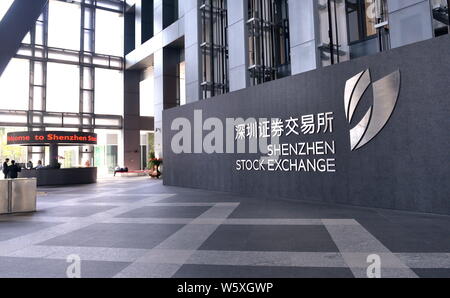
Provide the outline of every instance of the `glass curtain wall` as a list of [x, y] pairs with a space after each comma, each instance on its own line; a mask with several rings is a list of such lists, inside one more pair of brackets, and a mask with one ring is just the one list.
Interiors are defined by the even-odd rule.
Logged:
[[288, 0], [248, 0], [248, 18], [247, 25], [249, 36], [249, 68], [251, 85], [255, 85], [291, 75], [290, 64], [291, 59], [290, 56], [289, 19]]
[[[202, 41], [201, 45], [202, 65], [202, 74], [201, 91], [203, 100], [204, 99], [229, 92], [228, 63], [228, 58], [227, 25], [228, 21], [227, 10], [227, 0], [202, 0], [202, 4], [200, 8], [202, 27]], [[180, 79], [181, 73], [184, 69], [184, 65], [180, 65]], [[180, 89], [180, 98], [182, 95]]]
[[[123, 117], [123, 73], [124, 61], [123, 57], [124, 1], [118, 0], [76, 0], [72, 1], [50, 0], [36, 23], [24, 39], [21, 47], [0, 78], [0, 127], [17, 127], [31, 131], [56, 130], [65, 130], [93, 132], [97, 130], [107, 130], [116, 131], [122, 129]], [[63, 159], [62, 166], [84, 165], [88, 162], [93, 165], [94, 147], [80, 147], [75, 158], [72, 149], [63, 148], [60, 155]], [[28, 160], [45, 160], [45, 148], [31, 147], [28, 150]], [[0, 16], [5, 9], [7, 3], [3, 0], [0, 6]], [[115, 155], [112, 148], [109, 153], [105, 151], [105, 160], [108, 155]]]
[[[0, 127], [0, 158], [2, 162], [7, 158], [14, 160], [18, 163], [27, 163], [27, 151], [26, 147], [16, 146], [7, 146], [7, 133], [25, 131], [25, 128], [9, 127]], [[0, 176], [1, 179], [4, 176]]]
[[322, 66], [326, 66], [387, 50], [390, 49], [388, 13], [386, 0], [347, 0], [343, 1], [331, 0], [319, 0], [318, 10], [320, 29], [320, 44], [319, 48], [321, 56]]
[[450, 17], [449, 12], [450, 0], [430, 0], [431, 6], [432, 7], [433, 21], [434, 34], [436, 37], [442, 35], [449, 34], [450, 24]]

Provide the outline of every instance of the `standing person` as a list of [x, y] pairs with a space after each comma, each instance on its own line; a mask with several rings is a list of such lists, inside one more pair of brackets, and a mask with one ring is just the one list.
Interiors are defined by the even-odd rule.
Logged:
[[7, 179], [8, 175], [8, 171], [9, 167], [8, 162], [9, 164], [9, 160], [10, 159], [6, 158], [3, 164], [2, 169], [4, 176], [5, 179]]
[[21, 172], [21, 168], [20, 167], [16, 165], [14, 159], [13, 161], [12, 159], [11, 164], [8, 168], [8, 174], [9, 178], [14, 179], [18, 178], [18, 173]]

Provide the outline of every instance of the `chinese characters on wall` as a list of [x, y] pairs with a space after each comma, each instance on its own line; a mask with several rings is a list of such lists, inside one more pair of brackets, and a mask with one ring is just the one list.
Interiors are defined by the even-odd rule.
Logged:
[[[303, 172], [336, 172], [336, 161], [334, 156], [336, 153], [336, 146], [335, 141], [326, 141], [320, 138], [327, 134], [332, 134], [334, 127], [334, 112], [323, 113], [304, 115], [297, 117], [290, 117], [287, 119], [257, 120], [241, 124], [235, 125], [235, 141], [242, 141], [254, 139], [272, 139], [281, 140], [285, 137], [298, 137], [298, 142], [293, 142], [277, 144], [272, 143], [267, 146], [268, 157], [259, 159], [249, 160], [236, 160], [236, 171]], [[306, 142], [302, 139], [306, 136], [317, 136], [317, 140]]]

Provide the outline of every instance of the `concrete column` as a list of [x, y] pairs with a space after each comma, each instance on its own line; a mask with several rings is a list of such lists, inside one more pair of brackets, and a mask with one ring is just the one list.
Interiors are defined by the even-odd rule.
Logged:
[[248, 0], [227, 0], [228, 22], [228, 32], [229, 62], [229, 67], [230, 91], [234, 91], [245, 88], [249, 86], [248, 59], [248, 34], [246, 22], [247, 22], [248, 10]]
[[429, 0], [387, 0], [388, 6], [390, 29], [390, 33], [391, 47], [394, 48], [429, 39], [433, 37], [433, 28], [431, 8]]
[[177, 106], [178, 96], [177, 92], [178, 78], [177, 73], [179, 61], [179, 50], [174, 48], [163, 48], [154, 53], [154, 95], [155, 115], [154, 119], [155, 131], [155, 152], [157, 156], [162, 156], [162, 111], [166, 109], [172, 108]]
[[124, 152], [124, 165], [120, 165], [128, 168], [131, 170], [140, 170], [140, 96], [139, 92], [140, 78], [140, 71], [125, 70], [124, 73], [124, 128], [123, 132]]
[[318, 37], [318, 33], [319, 27], [317, 15], [318, 13], [317, 0], [303, 0], [299, 1], [289, 1], [289, 14], [290, 32], [291, 54], [291, 71], [293, 75], [316, 69], [320, 64], [320, 55], [317, 48], [319, 42]]
[[56, 168], [58, 165], [59, 156], [58, 151], [58, 144], [50, 144], [49, 149], [49, 156], [50, 162], [49, 164], [51, 168]]
[[185, 50], [186, 72], [186, 102], [189, 103], [200, 100], [200, 91], [201, 75], [200, 53], [201, 33], [200, 29], [199, 0], [184, 0], [185, 41]]
[[160, 157], [162, 153], [162, 112], [164, 108], [164, 87], [163, 64], [163, 57], [164, 53], [163, 49], [160, 49], [154, 53], [154, 117], [155, 133], [154, 140], [155, 154]]

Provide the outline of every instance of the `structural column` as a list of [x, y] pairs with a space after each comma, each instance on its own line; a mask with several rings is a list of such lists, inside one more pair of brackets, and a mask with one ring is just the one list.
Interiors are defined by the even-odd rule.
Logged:
[[390, 34], [391, 48], [395, 48], [413, 43], [432, 38], [433, 36], [433, 22], [430, 4], [430, 0], [404, 0], [400, 1], [396, 0], [387, 0], [388, 4]]
[[58, 152], [58, 144], [50, 144], [49, 147], [49, 157], [50, 161], [49, 164], [51, 168], [56, 168], [58, 165], [58, 161], [59, 157]]
[[320, 64], [320, 58], [318, 50], [318, 32], [319, 28], [318, 19], [318, 11], [317, 0], [302, 0], [300, 1], [289, 1], [290, 40], [291, 48], [291, 71], [293, 75], [316, 69]]
[[180, 58], [179, 50], [175, 48], [164, 48], [155, 52], [154, 57], [155, 66], [154, 67], [154, 97], [155, 113], [154, 117], [155, 131], [155, 152], [157, 156], [162, 157], [162, 114], [163, 110], [175, 107], [178, 105], [178, 83], [179, 79], [178, 74], [178, 66]]
[[228, 37], [229, 59], [229, 64], [230, 92], [245, 88], [249, 86], [248, 59], [248, 32], [247, 28], [248, 4], [247, 0], [238, 1], [234, 0], [227, 1], [228, 21]]
[[140, 82], [140, 71], [126, 70], [124, 73], [124, 124], [123, 122], [124, 130], [124, 135], [123, 139], [124, 143], [124, 167], [128, 167], [131, 170], [140, 170], [140, 96], [139, 92]]

